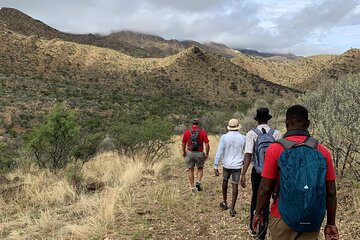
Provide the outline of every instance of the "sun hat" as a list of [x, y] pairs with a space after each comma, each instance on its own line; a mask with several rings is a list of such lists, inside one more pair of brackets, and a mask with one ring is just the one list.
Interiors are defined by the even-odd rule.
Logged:
[[269, 113], [269, 109], [267, 108], [261, 108], [257, 109], [257, 112], [255, 117], [253, 118], [257, 121], [267, 121], [271, 119], [272, 117]]
[[232, 131], [239, 130], [241, 127], [238, 120], [236, 119], [230, 119], [228, 123], [227, 129], [230, 131]]

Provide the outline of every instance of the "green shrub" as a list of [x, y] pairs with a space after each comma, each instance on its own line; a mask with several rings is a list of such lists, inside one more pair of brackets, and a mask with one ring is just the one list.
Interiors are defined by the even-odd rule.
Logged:
[[316, 91], [308, 93], [301, 98], [302, 103], [310, 110], [311, 130], [315, 136], [319, 138], [326, 147], [331, 151], [337, 172], [340, 176], [344, 176], [347, 172], [360, 181], [360, 164], [358, 160], [360, 148], [360, 100], [359, 96], [360, 92], [360, 74], [356, 75], [349, 75], [339, 80], [325, 83]]
[[62, 104], [57, 104], [46, 117], [43, 124], [32, 129], [27, 138], [27, 146], [28, 148], [35, 158], [35, 160], [39, 167], [46, 167], [52, 170], [56, 170], [60, 168], [65, 167], [71, 157], [72, 157], [75, 143], [79, 136], [80, 127], [77, 123], [75, 113]]
[[13, 147], [2, 142], [0, 142], [0, 173], [5, 173], [9, 172], [14, 169], [17, 165], [16, 161], [17, 153], [15, 149], [13, 149]]
[[147, 161], [152, 162], [156, 160], [157, 158], [162, 157], [167, 154], [167, 147], [171, 140], [173, 133], [173, 126], [167, 121], [160, 118], [152, 117], [145, 120], [140, 121], [136, 122], [124, 121], [117, 122], [112, 128], [112, 136], [114, 140], [115, 145], [117, 146], [118, 150], [130, 156], [133, 156], [140, 153], [145, 155]]

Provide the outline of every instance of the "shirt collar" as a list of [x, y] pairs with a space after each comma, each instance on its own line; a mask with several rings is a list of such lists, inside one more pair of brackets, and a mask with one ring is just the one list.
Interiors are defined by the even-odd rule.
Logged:
[[260, 124], [260, 126], [259, 124], [257, 128], [261, 129], [262, 128], [268, 127], [269, 129], [269, 125], [267, 124]]

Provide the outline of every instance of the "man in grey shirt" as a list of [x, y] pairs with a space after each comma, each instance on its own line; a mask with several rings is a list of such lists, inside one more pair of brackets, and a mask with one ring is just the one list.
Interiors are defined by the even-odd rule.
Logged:
[[239, 129], [240, 127], [238, 119], [231, 119], [228, 123], [228, 128], [229, 132], [225, 134], [221, 137], [220, 141], [215, 158], [214, 165], [215, 176], [219, 175], [218, 167], [220, 159], [222, 158], [223, 172], [222, 192], [223, 196], [223, 200], [220, 204], [220, 207], [225, 210], [228, 209], [227, 202], [227, 195], [228, 181], [232, 176], [232, 202], [230, 208], [230, 216], [234, 217], [236, 213], [235, 209], [235, 205], [237, 200], [238, 192], [238, 186], [240, 178], [241, 170], [243, 163], [244, 158], [245, 142], [245, 136], [239, 133]]

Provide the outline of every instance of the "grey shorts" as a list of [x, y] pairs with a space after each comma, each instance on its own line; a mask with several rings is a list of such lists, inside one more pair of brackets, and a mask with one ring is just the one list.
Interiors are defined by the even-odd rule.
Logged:
[[228, 169], [223, 167], [223, 176], [224, 180], [228, 181], [230, 179], [230, 175], [232, 178], [232, 183], [237, 184], [239, 184], [241, 172], [241, 169]]
[[197, 169], [198, 168], [203, 168], [204, 164], [205, 157], [205, 153], [203, 152], [187, 151], [186, 159], [186, 165], [188, 169], [193, 168], [194, 168], [196, 164]]

